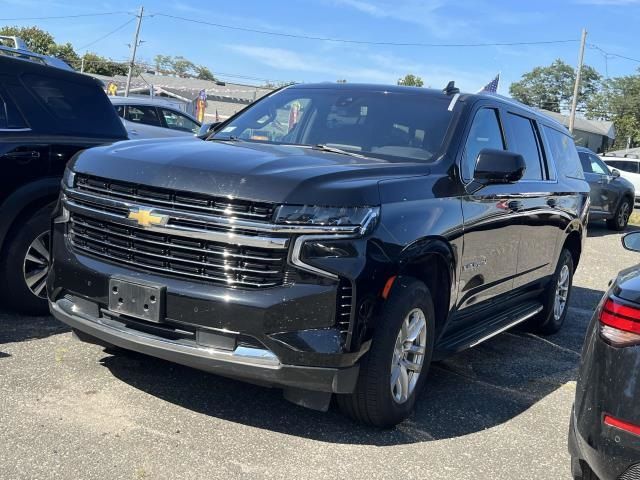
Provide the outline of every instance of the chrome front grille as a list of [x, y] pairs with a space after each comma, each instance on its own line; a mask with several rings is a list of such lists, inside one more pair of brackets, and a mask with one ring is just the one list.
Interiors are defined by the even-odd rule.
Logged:
[[76, 249], [116, 263], [122, 263], [146, 270], [155, 271], [173, 276], [199, 279], [219, 284], [255, 288], [282, 285], [284, 280], [287, 250], [264, 249], [239, 246], [153, 232], [144, 229], [96, 219], [76, 213], [71, 213], [68, 233], [71, 244]]
[[256, 221], [270, 221], [274, 211], [274, 205], [267, 203], [258, 202], [205, 195], [189, 192], [139, 185], [132, 183], [111, 180], [93, 176], [77, 174], [75, 187], [79, 191], [110, 198], [122, 199], [146, 205], [167, 208], [178, 211], [208, 213], [219, 216], [241, 218]]

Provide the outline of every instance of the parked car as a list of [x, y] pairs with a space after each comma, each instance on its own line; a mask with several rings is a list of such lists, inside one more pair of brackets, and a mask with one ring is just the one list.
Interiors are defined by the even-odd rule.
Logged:
[[640, 208], [640, 160], [635, 155], [630, 157], [612, 157], [608, 156], [600, 157], [607, 165], [611, 169], [615, 169], [619, 171], [621, 176], [628, 181], [633, 184], [636, 193], [634, 203], [635, 208]]
[[[623, 480], [640, 478], [640, 385], [637, 380], [640, 361], [640, 267], [636, 265], [619, 273], [598, 305], [588, 328], [583, 348], [569, 433], [569, 449], [572, 459], [572, 472], [575, 480]], [[633, 232], [623, 236], [623, 245], [629, 250], [640, 251], [640, 232]]]
[[160, 99], [133, 97], [124, 97], [110, 96], [109, 98], [121, 118], [130, 139], [141, 139], [171, 137], [192, 136], [200, 131], [200, 123], [194, 118], [186, 113], [179, 110], [170, 103]]
[[43, 314], [48, 311], [45, 284], [49, 260], [50, 217], [60, 190], [60, 183], [66, 163], [79, 150], [127, 138], [125, 130], [98, 82], [90, 77], [23, 58], [0, 55], [0, 164], [2, 171], [0, 178], [0, 297], [3, 303], [24, 313]]
[[452, 84], [442, 91], [408, 87], [322, 84], [292, 86], [268, 95], [225, 122], [205, 141], [142, 141], [88, 150], [75, 157], [67, 170], [53, 228], [52, 267], [47, 283], [52, 313], [86, 341], [122, 347], [227, 376], [283, 388], [285, 398], [310, 408], [327, 409], [333, 393], [344, 412], [358, 421], [388, 428], [409, 416], [432, 361], [476, 345], [522, 322], [545, 334], [559, 331], [565, 319], [574, 270], [580, 261], [587, 219], [589, 191], [572, 138], [564, 126], [514, 101], [497, 96], [461, 94]]
[[610, 168], [592, 151], [584, 147], [577, 147], [585, 177], [589, 183], [591, 190], [590, 198], [591, 202], [589, 220], [605, 220], [608, 228], [612, 230], [621, 231], [627, 227], [628, 221], [633, 209], [635, 198], [635, 190], [633, 184], [621, 176], [619, 171]]

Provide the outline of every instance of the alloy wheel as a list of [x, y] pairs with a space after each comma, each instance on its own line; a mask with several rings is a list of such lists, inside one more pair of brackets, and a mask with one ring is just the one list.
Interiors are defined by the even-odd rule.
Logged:
[[629, 205], [625, 200], [620, 207], [618, 214], [618, 224], [621, 228], [622, 227], [626, 226], [630, 215], [630, 209]]
[[567, 299], [568, 299], [569, 287], [570, 274], [568, 265], [563, 265], [559, 275], [556, 287], [556, 292], [554, 304], [554, 318], [556, 321], [560, 319], [566, 307]]
[[35, 296], [42, 299], [46, 299], [46, 280], [50, 262], [49, 247], [48, 248], [50, 234], [47, 230], [36, 237], [27, 250], [23, 265], [23, 272], [26, 285]]
[[404, 319], [396, 340], [391, 365], [390, 387], [394, 401], [400, 404], [406, 402], [415, 389], [424, 362], [426, 347], [426, 337], [427, 329], [425, 313], [420, 309], [416, 308], [408, 313]]

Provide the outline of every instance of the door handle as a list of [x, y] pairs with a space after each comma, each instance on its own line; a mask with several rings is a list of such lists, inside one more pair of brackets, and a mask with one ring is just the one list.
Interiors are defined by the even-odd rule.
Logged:
[[522, 202], [517, 200], [513, 200], [508, 203], [508, 208], [512, 211], [518, 211], [522, 210], [523, 206]]
[[8, 158], [21, 159], [27, 160], [39, 158], [41, 154], [37, 151], [18, 151], [16, 152], [10, 152], [3, 155]]

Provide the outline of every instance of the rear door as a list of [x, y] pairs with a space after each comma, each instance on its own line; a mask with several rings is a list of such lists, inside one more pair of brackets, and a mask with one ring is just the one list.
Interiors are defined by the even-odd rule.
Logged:
[[[517, 264], [517, 255], [520, 238], [516, 212], [512, 203], [518, 199], [518, 188], [515, 184], [508, 185], [488, 185], [475, 192], [463, 195], [462, 206], [464, 221], [464, 243], [461, 259], [461, 270], [458, 297], [458, 310], [462, 321], [472, 321], [487, 313], [485, 308], [493, 308], [500, 309], [500, 305], [488, 303], [492, 300], [511, 291]], [[464, 182], [472, 182], [477, 156], [482, 149], [506, 149], [500, 109], [492, 105], [482, 105], [473, 113], [470, 125], [467, 129], [465, 145], [460, 164]]]
[[555, 267], [553, 263], [556, 242], [562, 232], [557, 217], [560, 192], [556, 192], [557, 183], [555, 170], [552, 163], [548, 162], [539, 126], [535, 118], [530, 112], [507, 108], [504, 116], [507, 136], [508, 150], [522, 155], [526, 164], [526, 169], [522, 179], [516, 184], [517, 192], [514, 204], [520, 236], [516, 273], [513, 285], [514, 289], [531, 284], [553, 272]]

